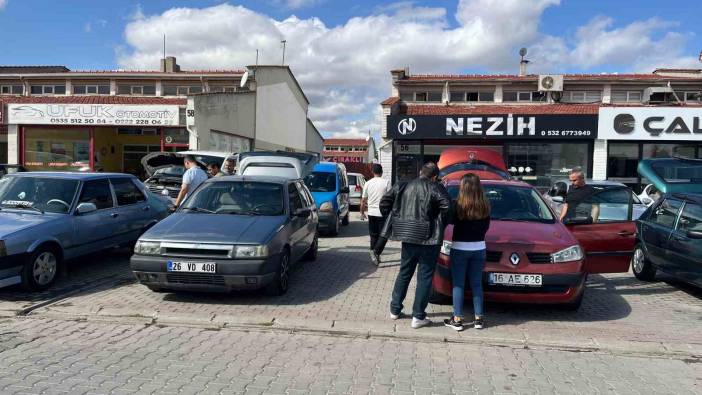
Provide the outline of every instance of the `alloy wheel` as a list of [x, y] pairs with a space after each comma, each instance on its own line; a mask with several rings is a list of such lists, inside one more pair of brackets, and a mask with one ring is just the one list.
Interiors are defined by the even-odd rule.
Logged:
[[49, 284], [55, 277], [57, 270], [57, 258], [52, 252], [46, 251], [36, 257], [35, 261], [33, 263], [32, 272], [34, 280], [38, 285], [43, 286]]
[[632, 260], [632, 264], [634, 272], [639, 273], [641, 273], [644, 267], [645, 261], [645, 257], [643, 252], [641, 248], [636, 248], [634, 252], [634, 255]]

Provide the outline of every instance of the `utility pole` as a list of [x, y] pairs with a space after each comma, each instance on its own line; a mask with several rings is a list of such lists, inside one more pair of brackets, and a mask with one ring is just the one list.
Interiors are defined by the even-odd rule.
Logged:
[[286, 40], [282, 40], [281, 42], [283, 46], [282, 59], [282, 64], [284, 67], [285, 63], [285, 56], [286, 44]]

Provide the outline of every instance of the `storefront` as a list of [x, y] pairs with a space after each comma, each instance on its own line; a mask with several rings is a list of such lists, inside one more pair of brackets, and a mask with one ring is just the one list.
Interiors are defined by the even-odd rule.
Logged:
[[522, 115], [516, 114], [482, 115], [392, 115], [387, 117], [387, 137], [392, 140], [392, 168], [393, 182], [415, 178], [422, 164], [429, 161], [437, 162], [443, 150], [450, 147], [473, 147], [478, 146], [500, 152], [503, 156], [510, 172], [514, 177], [541, 188], [548, 188], [554, 180], [567, 177], [570, 170], [577, 167], [582, 169], [588, 177], [592, 175], [594, 142], [597, 137], [598, 116], [594, 114], [564, 114]]
[[8, 129], [15, 131], [8, 136], [16, 140], [17, 153], [11, 153], [5, 148], [6, 153], [16, 155], [18, 162], [31, 170], [55, 170], [120, 172], [142, 175], [141, 158], [149, 152], [183, 150], [188, 148], [189, 135], [186, 129], [181, 126], [180, 107], [176, 105], [79, 104], [69, 103], [12, 103], [7, 106]]

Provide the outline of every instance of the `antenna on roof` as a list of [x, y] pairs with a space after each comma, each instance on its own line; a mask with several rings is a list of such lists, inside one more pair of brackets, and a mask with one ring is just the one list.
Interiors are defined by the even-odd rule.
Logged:
[[165, 63], [166, 55], [166, 35], [164, 32], [163, 39], [163, 57]]
[[281, 40], [282, 46], [283, 46], [282, 55], [282, 63], [281, 65], [285, 66], [285, 56], [286, 44], [287, 40]]
[[259, 51], [260, 50], [256, 49], [256, 58], [255, 65], [258, 66], [259, 56]]

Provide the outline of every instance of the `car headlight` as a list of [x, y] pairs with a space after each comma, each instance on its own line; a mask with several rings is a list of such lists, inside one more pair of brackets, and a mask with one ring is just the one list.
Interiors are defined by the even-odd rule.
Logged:
[[8, 256], [7, 255], [7, 250], [6, 245], [4, 240], [0, 240], [0, 257]]
[[333, 206], [331, 202], [325, 202], [319, 207], [319, 211], [326, 212], [332, 212], [333, 210]]
[[582, 249], [579, 245], [572, 246], [552, 254], [551, 253], [552, 262], [557, 263], [569, 262], [574, 261], [582, 260], [584, 256]]
[[250, 246], [234, 246], [234, 258], [257, 258], [264, 257], [268, 256], [268, 247], [264, 245], [254, 245]]
[[137, 241], [134, 250], [134, 254], [145, 255], [159, 255], [161, 252], [161, 243], [159, 242], [141, 241]]
[[450, 251], [452, 246], [452, 241], [443, 241], [440, 252], [445, 255], [450, 255]]

